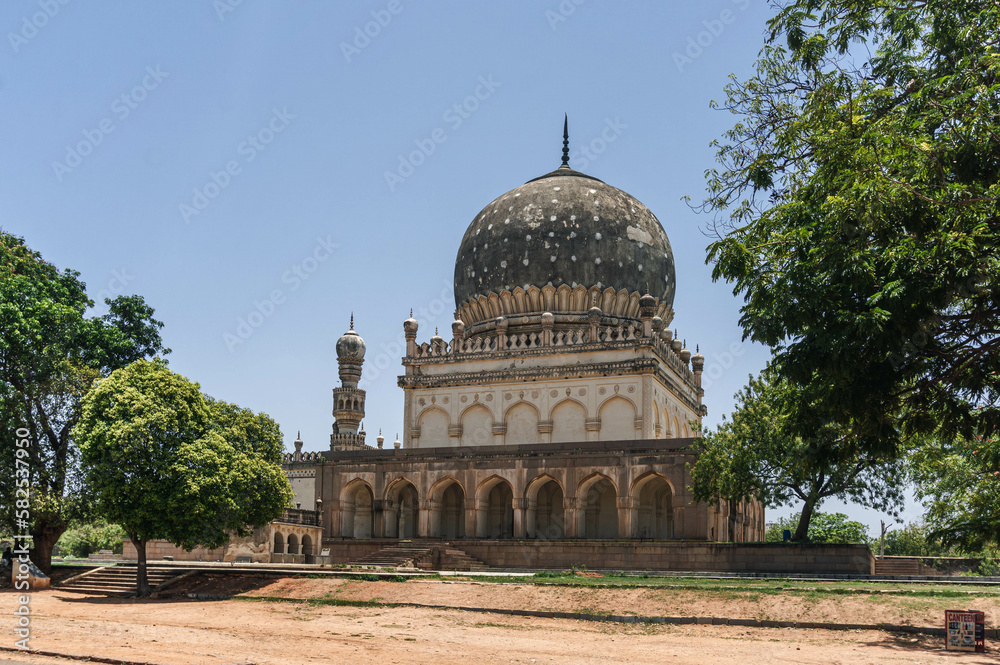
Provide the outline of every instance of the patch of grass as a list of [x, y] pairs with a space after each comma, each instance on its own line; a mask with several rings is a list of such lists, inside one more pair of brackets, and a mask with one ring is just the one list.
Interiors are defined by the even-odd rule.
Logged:
[[289, 598], [274, 596], [236, 596], [232, 599], [253, 602], [299, 603], [311, 605], [312, 606], [336, 606], [359, 607], [382, 608], [392, 608], [399, 607], [400, 604], [380, 601], [356, 600], [323, 597], [307, 599]]

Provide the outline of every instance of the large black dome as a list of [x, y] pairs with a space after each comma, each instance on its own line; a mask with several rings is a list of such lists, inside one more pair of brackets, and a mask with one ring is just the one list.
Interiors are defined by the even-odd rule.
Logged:
[[535, 179], [500, 196], [482, 210], [467, 229], [458, 252], [455, 271], [454, 292], [457, 307], [475, 296], [532, 285], [542, 287], [547, 284], [621, 289], [642, 293], [649, 292], [671, 308], [675, 291], [675, 265], [671, 247], [665, 231], [652, 212], [632, 196], [595, 178], [563, 166], [555, 171]]

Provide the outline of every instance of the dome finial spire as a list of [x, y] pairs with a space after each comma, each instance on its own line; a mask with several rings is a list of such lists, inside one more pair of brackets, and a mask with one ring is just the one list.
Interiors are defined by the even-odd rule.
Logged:
[[350, 321], [350, 330], [353, 330], [353, 312], [351, 312]]
[[564, 114], [564, 127], [563, 138], [562, 161], [562, 166], [569, 166], [569, 151], [568, 128], [568, 114]]

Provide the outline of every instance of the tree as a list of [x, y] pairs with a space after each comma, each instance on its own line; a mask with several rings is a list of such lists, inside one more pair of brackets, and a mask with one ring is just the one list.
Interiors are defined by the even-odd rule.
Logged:
[[953, 549], [945, 546], [929, 537], [929, 528], [924, 524], [910, 523], [900, 528], [891, 530], [885, 536], [885, 554], [892, 556], [913, 556], [932, 557], [955, 556], [959, 555]]
[[[95, 304], [86, 296], [86, 287], [75, 271], [57, 269], [25, 245], [22, 239], [0, 231], [0, 423], [6, 440], [12, 441], [18, 429], [28, 430], [30, 480], [30, 534], [33, 540], [32, 559], [44, 571], [50, 571], [52, 547], [72, 521], [85, 517], [87, 503], [83, 497], [85, 490], [78, 468], [78, 454], [70, 434], [79, 417], [81, 401], [95, 379], [140, 358], [167, 352], [158, 333], [163, 324], [153, 318], [153, 311], [139, 296], [125, 296], [106, 301], [109, 311], [103, 316], [87, 316], [87, 310]], [[0, 455], [0, 529], [16, 531], [13, 506], [7, 497], [14, 497], [13, 482], [13, 447], [3, 446]]]
[[[691, 471], [692, 490], [696, 500], [716, 503], [721, 500], [739, 500], [754, 499], [774, 508], [797, 500], [803, 503], [793, 538], [797, 541], [806, 540], [815, 511], [825, 498], [835, 497], [895, 513], [903, 503], [902, 488], [905, 476], [901, 464], [861, 445], [850, 428], [821, 420], [822, 409], [812, 409], [803, 391], [796, 385], [780, 378], [771, 366], [756, 377], [751, 376], [747, 386], [736, 394], [736, 411], [714, 431], [707, 431], [696, 444], [698, 457]], [[811, 434], [807, 437], [799, 435], [804, 426]], [[797, 420], [808, 415], [808, 421]]]
[[[833, 513], [815, 512], [808, 531], [804, 539], [814, 543], [845, 544], [852, 544], [857, 543], [868, 544], [870, 539], [866, 525], [857, 521], [850, 520], [848, 516], [842, 513]], [[781, 518], [768, 529], [765, 535], [765, 542], [783, 542], [783, 531], [794, 529], [799, 521], [799, 516], [794, 513], [786, 518]]]
[[149, 595], [146, 573], [146, 543], [152, 539], [164, 539], [190, 550], [199, 545], [217, 547], [225, 543], [232, 532], [243, 535], [277, 517], [292, 498], [292, 489], [280, 469], [281, 433], [271, 418], [222, 402], [205, 399], [196, 384], [171, 371], [158, 359], [151, 361], [139, 360], [97, 382], [84, 401], [82, 417], [74, 430], [99, 515], [122, 526], [138, 552], [137, 593]]
[[924, 501], [926, 512], [925, 517], [930, 539], [939, 541], [946, 546], [958, 546], [967, 551], [979, 550], [990, 545], [1000, 545], [1000, 438], [992, 437], [959, 438], [952, 441], [932, 440], [916, 449], [910, 459], [911, 472], [916, 480], [917, 496]]
[[1000, 422], [1000, 7], [994, 0], [947, 0], [903, 3], [886, 0], [795, 0], [780, 4], [752, 78], [730, 82], [723, 107], [737, 116], [737, 122], [717, 144], [719, 167], [707, 172], [708, 194], [702, 208], [713, 214], [717, 240], [708, 247], [714, 278], [728, 280], [745, 299], [741, 320], [745, 336], [775, 348], [777, 373], [798, 385], [832, 420], [852, 429], [862, 447], [895, 456], [905, 438], [929, 433], [947, 440], [995, 430]]

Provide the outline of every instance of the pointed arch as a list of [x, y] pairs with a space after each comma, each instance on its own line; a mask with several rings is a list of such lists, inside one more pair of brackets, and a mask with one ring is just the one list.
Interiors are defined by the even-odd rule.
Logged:
[[631, 440], [635, 438], [635, 427], [636, 409], [634, 404], [629, 399], [616, 395], [604, 401], [598, 410], [601, 425], [598, 439], [604, 441]]
[[341, 523], [341, 536], [349, 538], [369, 538], [375, 535], [374, 493], [370, 485], [364, 480], [360, 478], [355, 478], [346, 484], [341, 492], [340, 501]]
[[507, 479], [494, 474], [482, 482], [476, 490], [476, 522], [477, 536], [483, 538], [504, 539], [513, 538], [514, 532], [513, 497], [513, 486]]
[[415, 484], [403, 475], [395, 479], [387, 486], [384, 501], [384, 510], [385, 536], [392, 538], [412, 538], [417, 536], [419, 519], [419, 497]]
[[552, 443], [569, 442], [586, 441], [586, 432], [585, 425], [587, 417], [587, 411], [585, 406], [577, 400], [568, 398], [561, 401], [553, 407], [550, 419], [553, 425], [552, 438]]
[[437, 480], [428, 491], [430, 509], [428, 531], [428, 536], [449, 539], [462, 538], [466, 537], [465, 528], [466, 492], [464, 488], [460, 482], [452, 476], [448, 475]]
[[577, 532], [580, 537], [587, 538], [614, 538], [618, 536], [617, 487], [611, 479], [602, 473], [595, 472], [583, 479], [578, 486], [577, 495], [580, 504], [577, 513]]
[[432, 406], [423, 410], [418, 417], [417, 424], [420, 432], [419, 443], [420, 447], [444, 447], [453, 445], [448, 434], [450, 419], [449, 415], [442, 409], [436, 406]]
[[666, 539], [673, 538], [673, 502], [674, 490], [673, 485], [665, 475], [654, 471], [648, 471], [640, 476], [633, 484], [630, 493], [632, 500], [632, 536], [639, 538]]
[[493, 441], [492, 427], [494, 420], [492, 411], [484, 405], [477, 403], [470, 406], [463, 411], [460, 419], [462, 430], [460, 445], [465, 446], [478, 446], [491, 445]]
[[538, 423], [540, 419], [537, 407], [529, 402], [520, 400], [507, 409], [504, 416], [505, 428], [505, 444], [517, 445], [535, 443], [539, 441], [538, 428]]
[[537, 476], [528, 484], [525, 494], [525, 533], [528, 538], [549, 539], [563, 538], [565, 531], [565, 515], [564, 500], [565, 494], [562, 484], [555, 478], [547, 473]]

